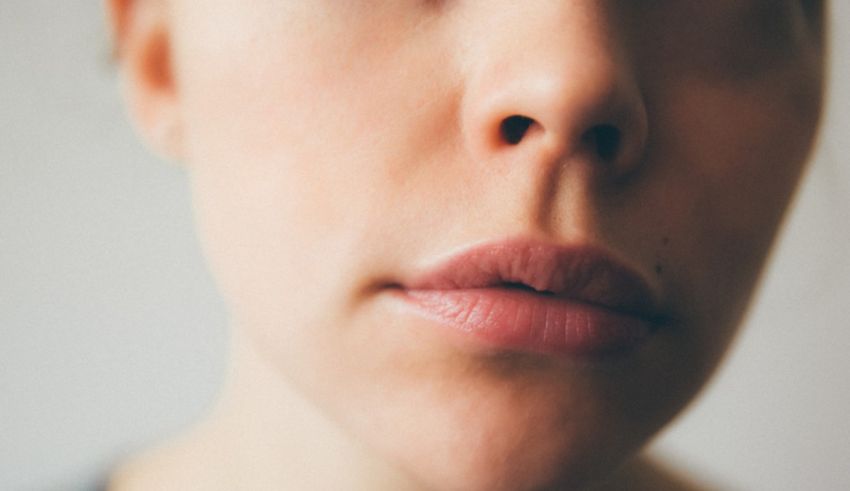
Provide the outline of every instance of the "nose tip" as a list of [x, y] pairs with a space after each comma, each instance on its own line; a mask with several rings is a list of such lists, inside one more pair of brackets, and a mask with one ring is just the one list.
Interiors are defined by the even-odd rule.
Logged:
[[566, 160], [578, 155], [608, 170], [609, 175], [623, 176], [637, 169], [643, 151], [648, 131], [646, 109], [633, 71], [607, 40], [597, 35], [578, 43], [561, 42], [562, 49], [550, 47], [520, 53], [514, 57], [509, 52], [493, 56], [496, 61], [482, 68], [470, 85], [464, 124], [469, 146], [479, 159], [489, 160], [498, 155], [524, 150], [523, 155], [536, 152], [543, 158]]

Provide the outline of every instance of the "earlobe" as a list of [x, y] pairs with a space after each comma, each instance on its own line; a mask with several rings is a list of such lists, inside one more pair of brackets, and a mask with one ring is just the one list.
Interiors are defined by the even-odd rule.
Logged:
[[182, 122], [179, 109], [179, 99], [174, 74], [169, 20], [166, 2], [159, 0], [109, 0], [108, 4], [118, 59], [122, 75], [126, 102], [137, 129], [143, 138], [158, 155], [178, 161], [182, 155]]

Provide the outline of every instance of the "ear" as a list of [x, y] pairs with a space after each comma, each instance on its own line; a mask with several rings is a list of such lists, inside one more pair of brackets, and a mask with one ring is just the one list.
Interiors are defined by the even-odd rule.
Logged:
[[125, 98], [135, 126], [142, 137], [157, 154], [170, 159], [179, 160], [182, 156], [182, 120], [180, 116], [178, 92], [174, 74], [167, 0], [106, 0], [122, 79]]

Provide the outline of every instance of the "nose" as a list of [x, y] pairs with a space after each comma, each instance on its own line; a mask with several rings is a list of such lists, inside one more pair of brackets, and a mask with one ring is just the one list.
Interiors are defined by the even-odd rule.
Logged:
[[[496, 2], [509, 8], [488, 16], [480, 26], [486, 33], [470, 33], [468, 82], [462, 105], [462, 123], [465, 143], [476, 160], [491, 161], [500, 156], [521, 155], [523, 159], [565, 162], [579, 159], [610, 178], [620, 178], [634, 172], [640, 166], [648, 131], [646, 108], [628, 55], [612, 14], [597, 0], [568, 2], [545, 0], [527, 0], [523, 2]], [[507, 3], [521, 4], [520, 8], [511, 8]]]

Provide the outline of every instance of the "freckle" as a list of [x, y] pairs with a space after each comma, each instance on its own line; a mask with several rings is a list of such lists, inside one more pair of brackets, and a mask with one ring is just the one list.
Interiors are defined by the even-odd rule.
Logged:
[[670, 238], [665, 236], [662, 240], [663, 245], [668, 245], [670, 241]]
[[656, 274], [661, 275], [663, 271], [662, 265], [660, 264], [656, 264], [655, 266], [655, 270]]

